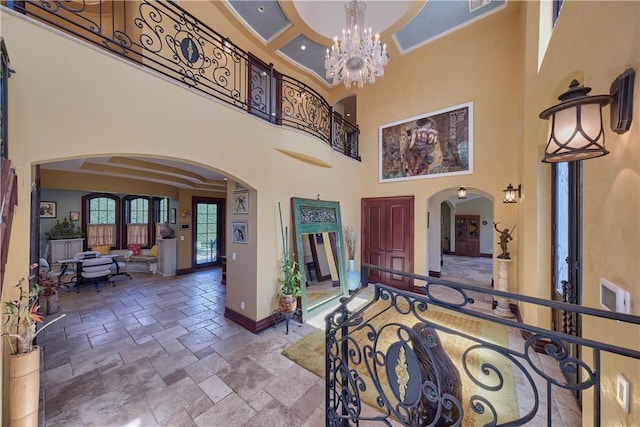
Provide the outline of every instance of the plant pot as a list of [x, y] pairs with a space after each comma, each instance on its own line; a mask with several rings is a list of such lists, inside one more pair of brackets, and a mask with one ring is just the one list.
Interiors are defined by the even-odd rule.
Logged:
[[40, 363], [40, 347], [34, 346], [32, 351], [28, 353], [13, 355], [9, 355], [9, 420], [10, 418], [9, 426], [38, 426], [40, 379], [39, 373]]
[[355, 260], [349, 258], [348, 262], [347, 279], [347, 284], [348, 290], [352, 292], [356, 290], [360, 287], [360, 281], [361, 277], [359, 272], [355, 270]]
[[292, 313], [296, 310], [297, 306], [297, 297], [292, 295], [288, 295], [282, 294], [279, 298], [279, 311], [283, 314], [288, 314]]
[[52, 295], [48, 296], [45, 297], [46, 301], [46, 314], [49, 315], [57, 313], [60, 311], [59, 295], [58, 292], [54, 292]]

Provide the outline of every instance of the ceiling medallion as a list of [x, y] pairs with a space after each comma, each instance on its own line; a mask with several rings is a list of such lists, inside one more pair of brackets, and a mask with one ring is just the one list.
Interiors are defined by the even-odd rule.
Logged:
[[326, 77], [333, 79], [333, 84], [342, 81], [346, 88], [350, 88], [352, 83], [357, 83], [358, 87], [362, 88], [366, 80], [372, 85], [375, 81], [375, 77], [384, 76], [384, 67], [387, 63], [386, 45], [380, 43], [379, 33], [372, 37], [372, 29], [364, 30], [365, 4], [353, 0], [345, 5], [346, 27], [342, 33], [342, 38], [334, 37], [331, 49], [327, 49], [325, 60]]

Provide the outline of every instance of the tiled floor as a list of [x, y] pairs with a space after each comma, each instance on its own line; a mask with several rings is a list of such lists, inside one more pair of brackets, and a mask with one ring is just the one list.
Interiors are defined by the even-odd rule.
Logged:
[[[290, 327], [290, 333], [285, 336], [283, 323], [256, 336], [224, 318], [225, 287], [220, 284], [220, 270], [210, 270], [167, 279], [147, 274], [134, 274], [133, 280], [118, 282], [116, 287], [104, 286], [99, 293], [88, 287], [79, 292], [62, 292], [60, 300], [65, 317], [44, 331], [39, 343], [43, 348], [41, 383], [42, 384], [40, 426], [324, 426], [324, 380], [302, 368], [280, 354], [284, 349], [314, 330], [311, 324]], [[560, 421], [568, 414], [579, 415], [568, 400], [559, 402], [563, 410], [554, 412]], [[509, 339], [515, 342], [522, 339], [515, 333]], [[565, 425], [574, 425], [570, 419]]]

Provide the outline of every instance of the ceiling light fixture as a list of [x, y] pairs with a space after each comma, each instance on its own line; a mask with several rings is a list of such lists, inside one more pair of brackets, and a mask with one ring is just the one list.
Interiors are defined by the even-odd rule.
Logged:
[[466, 199], [467, 197], [467, 191], [465, 187], [459, 187], [457, 194], [458, 199]]
[[350, 88], [352, 83], [357, 83], [358, 87], [362, 88], [366, 80], [372, 85], [375, 81], [375, 77], [384, 76], [384, 67], [387, 63], [386, 45], [380, 43], [379, 34], [372, 37], [372, 29], [364, 30], [365, 4], [353, 0], [345, 5], [346, 27], [342, 33], [342, 38], [334, 37], [331, 49], [327, 49], [325, 60], [326, 77], [333, 79], [333, 83], [342, 81], [346, 88]]

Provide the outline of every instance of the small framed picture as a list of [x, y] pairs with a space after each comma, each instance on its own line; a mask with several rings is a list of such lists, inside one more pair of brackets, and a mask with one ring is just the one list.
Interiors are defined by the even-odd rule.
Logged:
[[79, 211], [70, 211], [69, 217], [70, 221], [79, 221]]
[[56, 218], [57, 214], [57, 204], [56, 202], [48, 201], [42, 201], [40, 202], [39, 213], [41, 218]]
[[169, 214], [169, 222], [172, 224], [176, 224], [177, 218], [177, 209], [175, 208], [171, 208]]
[[248, 244], [247, 222], [234, 222], [231, 224], [232, 230], [232, 243], [239, 243]]
[[248, 214], [249, 210], [249, 194], [245, 191], [246, 192], [234, 193], [233, 195], [233, 199], [232, 212], [235, 214]]

